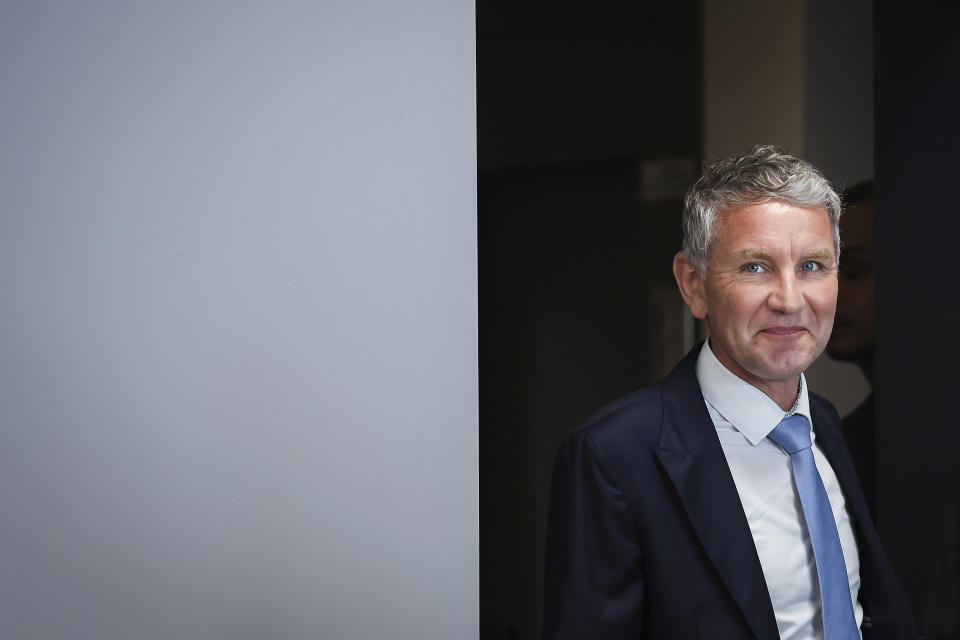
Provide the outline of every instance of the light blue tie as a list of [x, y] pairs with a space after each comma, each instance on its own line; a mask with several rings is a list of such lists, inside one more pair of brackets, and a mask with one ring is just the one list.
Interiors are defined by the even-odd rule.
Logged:
[[793, 415], [784, 418], [768, 436], [788, 453], [792, 464], [793, 474], [814, 552], [820, 589], [825, 640], [859, 640], [860, 636], [855, 621], [844, 558], [836, 524], [825, 488], [816, 466], [812, 449], [809, 423], [803, 415]]

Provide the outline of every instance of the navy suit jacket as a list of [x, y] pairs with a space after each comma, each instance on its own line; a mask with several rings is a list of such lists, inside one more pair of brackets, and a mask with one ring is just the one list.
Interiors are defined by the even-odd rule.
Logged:
[[[555, 462], [548, 518], [544, 618], [544, 639], [672, 639], [695, 638], [771, 640], [779, 638], [775, 616], [749, 526], [715, 428], [704, 402], [694, 370], [700, 347], [694, 348], [664, 381], [625, 396], [592, 416], [563, 442]], [[917, 636], [910, 609], [884, 554], [840, 433], [838, 412], [824, 399], [811, 393], [810, 406], [817, 443], [833, 467], [847, 502], [859, 548], [861, 585], [859, 597], [864, 610], [863, 636], [875, 640], [906, 640]]]

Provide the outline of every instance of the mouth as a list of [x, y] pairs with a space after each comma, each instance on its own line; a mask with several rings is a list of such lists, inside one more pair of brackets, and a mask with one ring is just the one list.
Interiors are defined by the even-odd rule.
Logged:
[[805, 327], [799, 326], [781, 327], [770, 327], [762, 330], [761, 333], [776, 337], [789, 337], [797, 335], [806, 331]]

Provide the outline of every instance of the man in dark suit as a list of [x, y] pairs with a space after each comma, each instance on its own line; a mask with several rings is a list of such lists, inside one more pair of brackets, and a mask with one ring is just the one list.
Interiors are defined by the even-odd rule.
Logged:
[[685, 199], [683, 250], [674, 259], [674, 272], [683, 298], [695, 317], [708, 320], [710, 340], [691, 351], [666, 380], [622, 398], [593, 415], [565, 441], [556, 458], [548, 521], [544, 621], [544, 638], [694, 638], [897, 639], [916, 636], [910, 611], [881, 548], [840, 433], [837, 412], [827, 401], [807, 391], [803, 372], [822, 351], [831, 333], [837, 294], [839, 198], [815, 167], [774, 147], [756, 147], [750, 154], [710, 164]]

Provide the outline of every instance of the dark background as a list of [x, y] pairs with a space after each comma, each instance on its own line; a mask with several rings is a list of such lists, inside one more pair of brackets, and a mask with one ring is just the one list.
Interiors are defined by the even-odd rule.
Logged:
[[958, 168], [960, 93], [956, 82], [960, 63], [960, 12], [955, 6], [921, 3], [906, 10], [892, 3], [878, 3], [876, 10], [876, 63], [877, 295], [877, 406], [878, 516], [886, 549], [928, 637], [957, 637], [958, 471], [957, 364], [960, 354], [955, 329], [958, 306], [956, 244], [960, 229], [955, 192]]
[[[480, 330], [481, 638], [538, 638], [542, 593], [544, 523], [552, 459], [559, 441], [587, 415], [615, 397], [658, 378], [663, 372], [662, 318], [654, 310], [673, 285], [669, 261], [680, 244], [680, 199], [645, 199], [640, 186], [640, 166], [653, 159], [684, 158], [699, 166], [703, 160], [702, 31], [700, 3], [566, 3], [549, 8], [481, 2], [477, 3]], [[877, 3], [869, 29], [874, 29], [875, 153], [877, 188], [878, 303], [877, 408], [878, 511], [886, 547], [920, 622], [931, 638], [955, 637], [957, 437], [951, 402], [958, 379], [948, 364], [958, 356], [950, 327], [955, 300], [957, 218], [949, 190], [955, 180], [960, 42], [957, 17], [913, 4], [909, 10]]]
[[481, 503], [481, 638], [538, 638], [543, 569], [543, 530], [552, 457], [561, 438], [584, 417], [607, 401], [653, 379], [649, 298], [657, 287], [672, 287], [671, 259], [680, 241], [679, 201], [642, 202], [638, 171], [644, 157], [685, 157], [700, 162], [699, 4], [693, 1], [657, 6], [640, 3], [569, 3], [546, 11], [529, 6], [478, 2], [478, 208], [480, 285]]

